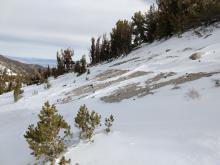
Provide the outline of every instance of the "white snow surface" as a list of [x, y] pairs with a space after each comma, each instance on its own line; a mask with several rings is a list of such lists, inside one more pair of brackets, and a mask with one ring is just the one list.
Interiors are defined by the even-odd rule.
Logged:
[[[78, 77], [72, 73], [61, 76], [56, 79], [50, 78], [51, 88], [47, 90], [44, 89], [43, 85], [37, 86], [36, 85], [24, 87], [24, 91], [23, 98], [16, 103], [13, 102], [13, 92], [0, 95], [0, 165], [19, 165], [34, 164], [35, 158], [30, 155], [31, 151], [23, 136], [29, 125], [38, 121], [37, 116], [44, 102], [48, 100], [52, 103], [56, 104], [58, 111], [72, 127], [74, 138], [66, 153], [64, 154], [67, 158], [71, 158], [73, 165], [77, 163], [81, 165], [220, 165], [220, 103], [219, 99], [220, 95], [220, 87], [215, 87], [214, 79], [220, 79], [220, 74], [185, 83], [177, 90], [171, 90], [172, 86], [167, 86], [156, 90], [154, 95], [148, 95], [141, 98], [131, 99], [124, 100], [118, 103], [105, 103], [99, 98], [111, 94], [114, 90], [131, 83], [138, 82], [142, 83], [148, 78], [162, 72], [177, 72], [176, 76], [190, 73], [220, 71], [220, 28], [216, 27], [212, 27], [202, 35], [205, 37], [198, 37], [193, 31], [182, 34], [182, 37], [173, 37], [167, 40], [162, 41], [158, 41], [148, 45], [144, 45], [127, 56], [108, 63], [99, 64], [90, 68], [91, 74]], [[94, 143], [90, 143], [78, 140], [78, 135], [79, 131], [74, 125], [74, 118], [79, 108], [84, 103], [90, 110], [94, 110], [101, 114], [103, 119], [111, 114], [115, 115], [115, 122], [111, 132], [108, 136], [103, 132], [104, 126], [97, 129], [94, 138]], [[139, 71], [154, 72], [151, 74], [114, 84], [80, 99], [76, 99], [64, 104], [57, 104], [57, 100], [65, 97], [67, 93], [78, 87], [87, 84], [96, 84], [106, 82], [111, 80], [99, 81], [94, 76], [109, 69], [128, 70], [130, 71], [117, 77], [118, 78]], [[187, 94], [192, 89], [197, 90], [200, 96], [197, 100], [189, 98]], [[193, 61], [188, 58], [194, 53], [202, 53], [202, 59]], [[128, 60], [121, 65], [110, 66]], [[38, 91], [38, 95], [33, 95], [34, 91]], [[85, 80], [87, 76], [90, 80]]]
[[[16, 75], [16, 73], [13, 73], [13, 71], [11, 69], [7, 68], [1, 64], [0, 65], [0, 70], [1, 72], [5, 70], [6, 68], [6, 73], [9, 75]], [[0, 74], [1, 74], [1, 73], [0, 72]]]

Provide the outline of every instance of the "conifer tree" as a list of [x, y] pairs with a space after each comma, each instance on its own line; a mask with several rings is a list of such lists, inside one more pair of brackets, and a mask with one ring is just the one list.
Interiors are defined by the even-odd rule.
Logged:
[[155, 8], [153, 4], [151, 7], [150, 5], [150, 11], [149, 9], [148, 13], [145, 14], [146, 30], [146, 41], [150, 43], [154, 41], [156, 38], [157, 40], [157, 34], [156, 34], [158, 22], [157, 24], [158, 19], [157, 21], [158, 17], [158, 13]]
[[87, 69], [87, 66], [86, 59], [85, 55], [83, 55], [80, 61], [81, 65], [80, 75], [81, 74], [82, 74], [86, 73]]
[[65, 66], [62, 56], [61, 57], [58, 51], [57, 54], [57, 74], [58, 76], [64, 74], [65, 72]]
[[1, 75], [1, 71], [3, 73], [1, 69], [0, 72], [0, 95], [4, 93], [5, 89], [5, 81], [3, 77], [3, 75]]
[[133, 42], [133, 46], [135, 47], [138, 46], [147, 41], [146, 34], [146, 27], [145, 20], [146, 22], [144, 15], [139, 11], [140, 12], [136, 12], [132, 18], [132, 32], [134, 36]]
[[62, 52], [62, 56], [65, 67], [65, 68], [68, 72], [71, 68], [72, 70], [72, 65], [73, 63], [72, 58], [74, 54], [74, 51], [70, 49], [65, 49], [67, 50], [60, 51]]
[[54, 165], [55, 161], [55, 160], [65, 149], [64, 141], [66, 137], [71, 135], [70, 131], [70, 127], [63, 118], [64, 117], [58, 114], [55, 106], [53, 105], [51, 106], [47, 101], [42, 108], [39, 115], [38, 116], [39, 120], [36, 127], [33, 124], [29, 126], [24, 136], [30, 148], [33, 152], [32, 153], [36, 158], [38, 161], [41, 157], [45, 162], [49, 161], [51, 165]]
[[14, 88], [14, 101], [16, 102], [20, 99], [21, 99], [23, 91], [21, 89], [22, 85], [19, 79], [18, 81], [17, 79], [16, 84]]
[[71, 163], [71, 159], [67, 160], [66, 159], [63, 155], [58, 164], [61, 165], [70, 165]]
[[80, 138], [85, 138], [91, 140], [92, 137], [94, 132], [95, 128], [100, 125], [101, 116], [97, 113], [93, 111], [90, 113], [86, 106], [84, 105], [82, 106], [81, 106], [79, 111], [78, 112], [76, 117], [75, 118], [75, 123], [76, 127], [77, 127], [81, 130], [80, 134]]
[[106, 34], [104, 34], [102, 38], [102, 42], [100, 48], [101, 46], [100, 51], [100, 61], [106, 61], [111, 58], [111, 54], [109, 53], [111, 53], [110, 48], [111, 50], [110, 46], [110, 42], [106, 36]]
[[91, 42], [90, 55], [91, 59], [91, 63], [94, 64], [95, 62], [95, 51], [96, 47], [95, 43], [95, 39], [96, 38], [92, 37]]
[[131, 51], [132, 45], [132, 29], [130, 23], [126, 20], [120, 20], [116, 23], [116, 27], [113, 28], [111, 34], [110, 33], [111, 39], [111, 52], [113, 57], [117, 57], [121, 55], [125, 55], [129, 53]]
[[100, 61], [100, 42], [101, 38], [99, 36], [96, 41], [95, 54], [95, 63], [99, 63]]
[[4, 93], [5, 87], [5, 83], [4, 82], [0, 80], [0, 95]]
[[105, 118], [105, 122], [106, 130], [105, 128], [106, 133], [109, 133], [111, 130], [112, 124], [113, 126], [114, 118], [112, 114], [109, 118]]
[[80, 74], [81, 70], [81, 68], [80, 61], [76, 61], [75, 67], [74, 68], [74, 72]]

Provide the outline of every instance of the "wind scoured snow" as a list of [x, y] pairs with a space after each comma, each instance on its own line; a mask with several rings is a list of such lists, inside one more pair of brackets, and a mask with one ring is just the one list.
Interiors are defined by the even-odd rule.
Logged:
[[[73, 165], [77, 163], [81, 165], [135, 165], [133, 164], [144, 165], [216, 165], [220, 165], [220, 112], [219, 107], [220, 87], [215, 86], [215, 80], [220, 78], [220, 74], [216, 74], [210, 77], [206, 77], [179, 85], [179, 89], [173, 90], [173, 85], [169, 85], [155, 90], [153, 95], [148, 95], [137, 99], [136, 97], [124, 100], [118, 103], [105, 103], [99, 98], [109, 95], [114, 91], [128, 84], [137, 83], [142, 87], [146, 80], [153, 77], [158, 74], [162, 73], [175, 72], [176, 75], [167, 78], [168, 80], [174, 77], [182, 76], [188, 73], [209, 72], [220, 72], [220, 28], [214, 28], [213, 31], [203, 34], [205, 36], [200, 38], [192, 32], [188, 32], [179, 37], [173, 37], [165, 41], [155, 42], [149, 45], [144, 45], [127, 56], [108, 63], [99, 64], [90, 68], [91, 74], [78, 77], [71, 73], [49, 80], [52, 85], [51, 89], [45, 90], [43, 85], [24, 87], [24, 97], [16, 103], [13, 102], [13, 92], [7, 93], [0, 96], [0, 164], [7, 165], [16, 165], [33, 164], [35, 160], [23, 136], [29, 125], [37, 123], [37, 116], [44, 102], [48, 100], [52, 103], [56, 104], [58, 110], [72, 127], [74, 134], [74, 140], [65, 154], [66, 158], [71, 158]], [[115, 115], [115, 122], [111, 132], [108, 136], [103, 132], [104, 126], [100, 127], [96, 132], [94, 139], [94, 143], [86, 143], [77, 139], [78, 131], [74, 125], [74, 118], [79, 108], [84, 103], [89, 109], [94, 110], [102, 115], [103, 119], [111, 114]], [[138, 71], [142, 71], [151, 73], [146, 75], [111, 84], [111, 85], [91, 93], [87, 93], [85, 97], [71, 95], [73, 90], [86, 85], [95, 85], [108, 82], [113, 81]], [[97, 81], [96, 76], [110, 69], [121, 70], [128, 70], [127, 73], [102, 81]], [[188, 58], [194, 53], [202, 53], [202, 59], [193, 61]], [[61, 104], [57, 100], [67, 97], [69, 92], [73, 99], [65, 103]], [[193, 100], [188, 93], [194, 89], [200, 96]], [[162, 82], [165, 80], [158, 80]]]

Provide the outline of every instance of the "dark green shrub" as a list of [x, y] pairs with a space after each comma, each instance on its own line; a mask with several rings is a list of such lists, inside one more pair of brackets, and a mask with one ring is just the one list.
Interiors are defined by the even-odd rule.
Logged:
[[70, 127], [66, 122], [61, 115], [57, 114], [56, 106], [52, 105], [52, 107], [47, 101], [42, 108], [39, 115], [38, 114], [39, 121], [37, 122], [37, 126], [34, 126], [33, 124], [29, 126], [24, 136], [26, 140], [29, 145], [29, 148], [33, 151], [32, 153], [36, 158], [38, 161], [41, 157], [45, 162], [49, 161], [51, 165], [54, 165], [55, 161], [65, 149], [64, 141], [66, 137], [71, 135], [70, 131]]
[[20, 98], [21, 100], [22, 96], [23, 90], [21, 90], [22, 84], [18, 81], [17, 80], [16, 85], [14, 89], [14, 101], [17, 102]]
[[112, 124], [113, 126], [114, 118], [112, 114], [109, 118], [105, 118], [105, 122], [106, 130], [105, 128], [106, 133], [109, 133], [111, 130]]
[[78, 112], [77, 116], [75, 118], [75, 123], [76, 127], [77, 127], [81, 130], [80, 134], [80, 138], [85, 138], [91, 140], [92, 137], [95, 129], [100, 125], [101, 116], [97, 113], [93, 111], [90, 113], [86, 106], [84, 105], [82, 106], [81, 106], [79, 111]]
[[58, 164], [61, 165], [70, 165], [71, 163], [71, 159], [67, 160], [66, 159], [63, 155]]

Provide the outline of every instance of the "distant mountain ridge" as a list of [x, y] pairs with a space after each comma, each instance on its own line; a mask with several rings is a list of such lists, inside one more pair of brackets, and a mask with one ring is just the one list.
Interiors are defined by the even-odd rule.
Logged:
[[49, 59], [35, 58], [21, 57], [17, 57], [7, 56], [7, 58], [11, 58], [10, 59], [18, 61], [23, 63], [30, 64], [40, 65], [46, 67], [49, 65], [51, 67], [56, 66], [56, 60], [54, 59]]
[[12, 74], [32, 74], [34, 69], [43, 69], [44, 67], [40, 65], [34, 64], [29, 64], [17, 61], [18, 60], [14, 60], [2, 55], [0, 55], [0, 69], [6, 69]]

